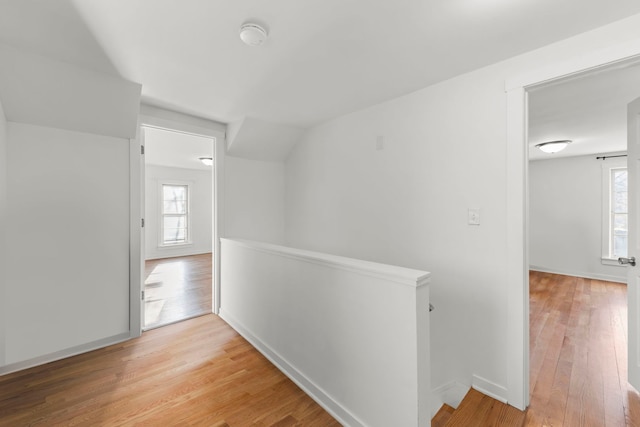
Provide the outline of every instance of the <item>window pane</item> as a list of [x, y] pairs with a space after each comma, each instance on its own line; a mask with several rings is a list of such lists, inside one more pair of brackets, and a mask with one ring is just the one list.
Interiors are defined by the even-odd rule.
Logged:
[[627, 257], [627, 236], [615, 236], [614, 239], [614, 257]]
[[627, 171], [625, 170], [615, 170], [613, 171], [614, 181], [614, 191], [619, 192], [625, 192], [626, 194], [627, 188]]
[[186, 228], [186, 216], [165, 216], [164, 219], [164, 227], [165, 229], [169, 229]]
[[186, 209], [187, 205], [186, 201], [164, 201], [163, 208], [163, 214], [184, 214], [188, 213]]
[[626, 234], [628, 229], [628, 215], [626, 214], [614, 214], [613, 217], [614, 226], [614, 230], [615, 234]]
[[626, 213], [628, 204], [627, 199], [627, 192], [618, 192], [614, 193], [614, 212], [617, 212]]
[[186, 242], [186, 229], [165, 229], [164, 242], [165, 244], [170, 243], [182, 243]]
[[168, 201], [172, 200], [175, 201], [187, 201], [187, 186], [183, 186], [163, 185], [163, 200]]

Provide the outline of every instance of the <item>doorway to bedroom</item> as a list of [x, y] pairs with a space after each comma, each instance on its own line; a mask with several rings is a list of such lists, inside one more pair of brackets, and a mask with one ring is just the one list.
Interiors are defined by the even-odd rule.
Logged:
[[143, 126], [145, 151], [144, 178], [144, 211], [144, 251], [145, 257], [143, 283], [143, 330], [149, 330], [212, 312], [213, 244], [213, 148], [214, 142], [212, 138], [169, 130]]

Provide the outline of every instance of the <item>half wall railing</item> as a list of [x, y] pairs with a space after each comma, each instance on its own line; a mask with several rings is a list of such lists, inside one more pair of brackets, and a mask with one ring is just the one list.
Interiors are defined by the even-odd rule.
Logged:
[[429, 426], [431, 416], [428, 398], [430, 389], [429, 328], [429, 273], [410, 269], [246, 240], [221, 239], [221, 283], [220, 316], [345, 426]]

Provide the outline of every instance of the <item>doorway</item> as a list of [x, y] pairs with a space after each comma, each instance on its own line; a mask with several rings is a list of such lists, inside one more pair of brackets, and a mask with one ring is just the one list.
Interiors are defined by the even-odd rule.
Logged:
[[[617, 263], [618, 256], [627, 256], [627, 193], [626, 188], [627, 104], [640, 95], [640, 67], [636, 64], [623, 64], [591, 72], [581, 73], [528, 89], [528, 137], [529, 237], [528, 241], [530, 292], [530, 404], [527, 416], [530, 424], [575, 425], [582, 416], [604, 425], [605, 413], [608, 421], [616, 425], [624, 425], [629, 410], [627, 396], [635, 391], [627, 386], [626, 303], [626, 268]], [[536, 145], [558, 140], [571, 141], [561, 152], [545, 153]]]
[[214, 184], [213, 162], [214, 140], [209, 137], [143, 125], [144, 151], [144, 270], [143, 277], [142, 330], [148, 330], [213, 312], [213, 253]]
[[508, 400], [512, 406], [524, 410], [529, 404], [530, 395], [529, 378], [530, 367], [529, 352], [529, 248], [528, 187], [527, 90], [534, 86], [587, 71], [595, 71], [626, 62], [636, 61], [640, 56], [640, 49], [637, 44], [621, 43], [604, 50], [596, 50], [573, 57], [566, 57], [562, 60], [509, 78], [505, 83], [507, 111], [507, 180], [506, 184], [507, 204], [507, 219], [506, 223], [507, 235], [507, 282], [514, 284], [509, 287], [507, 295], [509, 324], [507, 332], [508, 350]]

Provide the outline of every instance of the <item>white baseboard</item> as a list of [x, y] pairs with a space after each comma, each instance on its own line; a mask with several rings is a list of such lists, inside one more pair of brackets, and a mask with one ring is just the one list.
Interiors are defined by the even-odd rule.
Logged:
[[281, 371], [304, 391], [315, 401], [326, 410], [339, 422], [344, 426], [351, 427], [364, 427], [365, 425], [346, 409], [325, 392], [275, 351], [263, 342], [239, 322], [228, 312], [221, 307], [220, 312], [220, 317], [226, 322]]
[[503, 403], [508, 403], [507, 395], [508, 397], [508, 392], [506, 388], [483, 378], [473, 374], [472, 387], [476, 390]]
[[563, 275], [578, 277], [589, 279], [607, 281], [619, 283], [626, 283], [627, 281], [626, 276], [617, 276], [604, 274], [579, 272], [568, 270], [556, 269], [552, 269], [533, 265], [529, 265], [529, 269], [533, 271]]
[[212, 254], [212, 249], [203, 249], [181, 250], [174, 250], [174, 248], [169, 248], [166, 252], [160, 251], [152, 251], [146, 254], [145, 260], [150, 260], [172, 258], [188, 256], [207, 254]]
[[440, 386], [432, 390], [430, 398], [431, 412], [431, 418], [433, 418], [442, 405], [446, 404], [456, 409], [470, 388], [468, 385], [464, 385], [456, 381], [451, 381]]
[[0, 367], [0, 375], [4, 375], [59, 360], [98, 349], [129, 340], [132, 337], [129, 331], [116, 335], [66, 349], [40, 356], [27, 360], [8, 364]]

